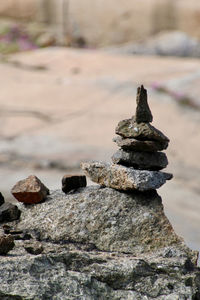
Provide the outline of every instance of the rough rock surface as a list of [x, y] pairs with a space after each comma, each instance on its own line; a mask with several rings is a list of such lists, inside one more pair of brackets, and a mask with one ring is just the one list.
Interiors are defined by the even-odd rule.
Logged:
[[121, 149], [112, 155], [112, 159], [113, 163], [127, 166], [131, 166], [135, 168], [135, 169], [148, 170], [160, 170], [164, 168], [168, 165], [168, 160], [166, 154], [161, 152], [141, 152], [125, 151]]
[[[10, 235], [2, 235], [4, 236], [0, 236], [0, 255], [6, 255], [9, 251], [13, 249], [15, 245], [14, 242], [14, 238]], [[0, 295], [1, 297], [1, 293]]]
[[70, 192], [72, 190], [77, 189], [81, 187], [86, 187], [87, 183], [86, 178], [86, 176], [82, 175], [64, 175], [62, 179], [62, 191], [66, 193]]
[[80, 189], [73, 193], [66, 195], [61, 192], [57, 192], [48, 197], [47, 201], [38, 205], [28, 207], [22, 211], [21, 221], [18, 226], [18, 230], [26, 229], [30, 234], [41, 240], [52, 241], [59, 243], [73, 241], [79, 243], [87, 243], [100, 250], [105, 251], [114, 251], [137, 254], [147, 252], [158, 248], [181, 243], [181, 239], [177, 237], [164, 214], [161, 200], [156, 191], [143, 193], [139, 192], [124, 193], [108, 188], [101, 188], [98, 186], [92, 186]]
[[132, 119], [127, 119], [120, 121], [117, 127], [116, 128], [116, 134], [123, 136], [121, 137], [130, 138], [135, 138], [139, 140], [149, 140], [156, 141], [164, 143], [169, 142], [169, 139], [160, 131], [151, 125], [147, 123], [137, 123]]
[[44, 200], [49, 193], [49, 190], [36, 176], [32, 175], [27, 178], [16, 183], [16, 185], [12, 188], [11, 192], [16, 199], [20, 202], [26, 203], [27, 204], [31, 204], [38, 203]]
[[0, 222], [8, 222], [16, 220], [18, 220], [20, 217], [21, 212], [16, 205], [14, 205], [11, 203], [10, 203], [7, 202], [0, 206]]
[[187, 256], [182, 252], [172, 247], [163, 249], [159, 252], [142, 256], [136, 256], [124, 254], [93, 251], [82, 251], [72, 244], [64, 245], [55, 245], [46, 243], [46, 253], [36, 256], [34, 256], [25, 252], [19, 243], [17, 247], [12, 251], [13, 256], [1, 257], [0, 274], [1, 281], [0, 292], [2, 299], [55, 300], [92, 300], [96, 299], [117, 300], [142, 300], [146, 299], [151, 300], [175, 300], [186, 299], [188, 300], [199, 299], [199, 283], [200, 275], [199, 270], [189, 263]]
[[125, 150], [142, 151], [151, 152], [165, 150], [168, 146], [168, 142], [149, 141], [145, 141], [137, 140], [133, 138], [124, 138], [120, 136], [118, 136], [114, 138], [113, 141], [117, 143], [118, 146]]
[[99, 162], [86, 162], [81, 164], [81, 166], [84, 171], [91, 179], [93, 181], [101, 185], [101, 186], [105, 186], [113, 188], [119, 190], [123, 190], [127, 191], [134, 190], [144, 191], [157, 189], [163, 185], [166, 181], [172, 179], [172, 174], [157, 171], [139, 170], [130, 167], [130, 168], [123, 166], [114, 164]]
[[161, 199], [155, 191], [147, 194], [137, 192], [129, 194], [106, 188], [91, 186], [66, 195], [60, 191], [53, 191], [46, 201], [37, 205], [27, 206], [22, 206], [22, 220], [17, 227], [25, 228], [35, 233], [44, 247], [43, 253], [35, 256], [26, 252], [22, 241], [16, 241], [16, 246], [8, 257], [1, 257], [0, 272], [0, 298], [5, 299], [52, 300], [84, 300], [104, 299], [123, 300], [160, 300], [199, 299], [200, 293], [200, 271], [195, 265], [197, 254], [189, 249], [175, 233], [164, 214]]

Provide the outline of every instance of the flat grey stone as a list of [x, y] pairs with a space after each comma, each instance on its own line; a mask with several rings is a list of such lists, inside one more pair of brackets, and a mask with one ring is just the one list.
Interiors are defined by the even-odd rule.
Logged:
[[145, 152], [125, 151], [121, 149], [120, 148], [112, 157], [112, 159], [113, 163], [128, 166], [130, 166], [136, 169], [145, 170], [160, 170], [164, 168], [168, 165], [168, 160], [166, 154], [162, 152]]
[[125, 150], [143, 151], [152, 152], [157, 151], [161, 151], [167, 149], [168, 145], [168, 141], [162, 142], [154, 141], [150, 141], [146, 140], [146, 141], [137, 140], [133, 138], [124, 138], [120, 136], [117, 136], [112, 140], [117, 143], [118, 146]]
[[163, 185], [166, 181], [172, 179], [172, 174], [156, 171], [140, 170], [136, 170], [136, 169], [114, 164], [99, 162], [86, 162], [81, 164], [82, 169], [84, 170], [85, 174], [89, 176], [91, 180], [101, 185], [101, 186], [105, 186], [113, 188], [119, 190], [129, 191], [130, 190], [135, 190], [144, 191], [157, 189]]

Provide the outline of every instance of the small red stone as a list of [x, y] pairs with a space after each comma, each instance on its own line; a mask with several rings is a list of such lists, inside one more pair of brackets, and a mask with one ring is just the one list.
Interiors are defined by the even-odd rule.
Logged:
[[20, 202], [22, 202], [28, 204], [33, 204], [38, 203], [44, 200], [49, 193], [49, 190], [36, 176], [32, 175], [27, 178], [16, 183], [16, 185], [12, 188], [11, 192], [16, 199]]

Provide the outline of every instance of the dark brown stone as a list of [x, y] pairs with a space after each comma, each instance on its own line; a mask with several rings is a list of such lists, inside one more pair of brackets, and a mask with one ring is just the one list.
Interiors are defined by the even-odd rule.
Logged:
[[140, 87], [138, 87], [137, 92], [136, 103], [137, 101], [136, 113], [134, 118], [137, 123], [148, 123], [153, 121], [153, 117], [149, 107], [148, 105], [147, 98], [147, 91], [148, 90], [144, 89], [143, 85]]
[[0, 206], [0, 222], [8, 222], [12, 221], [17, 220], [20, 218], [21, 212], [16, 205], [12, 205], [14, 204], [7, 202]]
[[18, 182], [17, 183], [12, 189], [11, 192], [16, 199], [20, 202], [22, 202], [28, 204], [33, 204], [38, 203], [43, 201], [49, 193], [49, 190], [36, 176], [32, 175], [27, 178]]
[[120, 136], [118, 136], [114, 138], [113, 141], [117, 143], [118, 146], [125, 150], [142, 151], [152, 152], [161, 151], [167, 149], [168, 145], [168, 142], [148, 141], [143, 141], [137, 140], [133, 138], [123, 138]]
[[6, 255], [9, 251], [13, 249], [15, 245], [14, 242], [14, 238], [10, 235], [2, 235], [4, 236], [0, 236], [0, 255]]
[[67, 193], [71, 191], [72, 190], [77, 189], [81, 187], [86, 187], [87, 184], [86, 177], [85, 175], [64, 175], [62, 179], [62, 191], [65, 193]]
[[44, 249], [41, 243], [36, 241], [32, 242], [30, 242], [25, 244], [24, 247], [27, 252], [33, 255], [38, 255], [42, 253]]

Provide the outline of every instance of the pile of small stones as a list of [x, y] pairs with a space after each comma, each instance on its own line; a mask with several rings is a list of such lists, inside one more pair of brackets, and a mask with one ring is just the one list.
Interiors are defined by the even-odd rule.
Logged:
[[[112, 157], [112, 163], [96, 162], [88, 162], [82, 163], [82, 168], [89, 177], [95, 182], [103, 186], [125, 191], [136, 190], [143, 192], [156, 189], [163, 185], [166, 181], [172, 178], [171, 174], [159, 171], [167, 166], [168, 162], [166, 154], [161, 151], [168, 147], [169, 140], [162, 132], [155, 128], [150, 124], [153, 120], [152, 114], [149, 108], [147, 100], [147, 92], [142, 85], [138, 88], [136, 101], [137, 103], [136, 114], [130, 119], [120, 121], [116, 128], [116, 133], [118, 136], [114, 140], [120, 148]], [[16, 205], [4, 201], [4, 197], [0, 194], [0, 223], [2, 223], [2, 234], [0, 231], [0, 255], [6, 255], [14, 246], [14, 240], [19, 239], [27, 241], [24, 246], [27, 252], [37, 255], [43, 251], [43, 246], [36, 241], [33, 241], [31, 235], [27, 232], [18, 232], [6, 223], [18, 220], [21, 213]], [[34, 205], [43, 202], [51, 192], [36, 176], [32, 175], [25, 179], [18, 181], [12, 189], [11, 192], [16, 199], [26, 205]], [[67, 193], [72, 192], [81, 187], [85, 187], [87, 184], [85, 175], [64, 175], [62, 179], [62, 192]]]
[[154, 190], [163, 185], [166, 181], [172, 179], [172, 174], [159, 171], [168, 165], [167, 155], [161, 151], [166, 149], [168, 147], [169, 139], [160, 131], [150, 124], [153, 120], [152, 114], [149, 108], [147, 100], [147, 92], [142, 85], [137, 91], [137, 95], [136, 99], [137, 105], [135, 116], [131, 118], [120, 121], [116, 128], [116, 134], [120, 136], [114, 138], [114, 140], [120, 148], [112, 157], [113, 163], [93, 162], [82, 163], [82, 168], [89, 177], [95, 182], [101, 185], [121, 190], [140, 190], [138, 191]]

